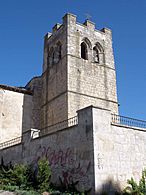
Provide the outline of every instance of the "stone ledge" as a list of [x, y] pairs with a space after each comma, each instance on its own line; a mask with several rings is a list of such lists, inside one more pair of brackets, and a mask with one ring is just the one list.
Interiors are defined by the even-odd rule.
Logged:
[[132, 126], [125, 125], [119, 124], [117, 124], [111, 123], [111, 125], [121, 127], [135, 130], [140, 131], [146, 132], [146, 129], [142, 128], [138, 127], [140, 128]]

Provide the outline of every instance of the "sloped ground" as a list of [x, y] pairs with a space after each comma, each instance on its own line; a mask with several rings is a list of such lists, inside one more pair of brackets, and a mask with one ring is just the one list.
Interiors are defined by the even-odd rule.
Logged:
[[6, 191], [0, 190], [0, 195], [15, 195], [15, 193]]

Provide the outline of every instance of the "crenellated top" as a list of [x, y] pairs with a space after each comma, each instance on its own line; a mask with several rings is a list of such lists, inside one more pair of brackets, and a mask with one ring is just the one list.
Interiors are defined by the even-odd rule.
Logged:
[[114, 69], [114, 62], [112, 46], [112, 32], [110, 29], [106, 28], [100, 29], [102, 30], [97, 30], [95, 27], [95, 23], [87, 19], [83, 24], [77, 22], [77, 18], [76, 15], [70, 13], [66, 13], [62, 19], [64, 23], [60, 24], [58, 23], [54, 25], [52, 29], [52, 33], [48, 33], [45, 35], [44, 50], [44, 55], [43, 72], [45, 72], [49, 67], [49, 69], [55, 67], [52, 65], [58, 64], [64, 56], [69, 55], [86, 60], [91, 63], [106, 65], [111, 68]]
[[[116, 91], [116, 83], [114, 59], [112, 44], [112, 34], [110, 29], [104, 28], [98, 31], [95, 27], [95, 23], [86, 19], [84, 23], [78, 23], [75, 15], [68, 13], [63, 18], [62, 24], [56, 24], [52, 29], [52, 33], [45, 36], [44, 51], [43, 74], [42, 73], [43, 87], [42, 86], [43, 94], [43, 105], [46, 105], [46, 110], [49, 108], [48, 118], [46, 117], [47, 122], [43, 122], [47, 125], [52, 124], [60, 118], [64, 119], [72, 117], [78, 109], [92, 104], [96, 106], [101, 106], [104, 108], [112, 110], [113, 113], [118, 113], [118, 107]], [[48, 103], [49, 107], [47, 107]]]
[[77, 25], [76, 24], [83, 26], [84, 28], [88, 28], [90, 30], [94, 31], [94, 30], [99, 32], [102, 33], [107, 34], [111, 34], [111, 30], [107, 28], [104, 28], [100, 30], [97, 30], [95, 26], [95, 23], [87, 19], [86, 18], [85, 22], [81, 23], [77, 22], [77, 16], [71, 13], [66, 13], [63, 17], [63, 19], [62, 17], [63, 23], [61, 24], [57, 23], [53, 26], [51, 35], [60, 29], [61, 25], [62, 26]]
[[66, 13], [63, 17], [63, 24], [65, 25], [72, 24], [76, 24], [76, 20], [77, 16], [71, 13]]

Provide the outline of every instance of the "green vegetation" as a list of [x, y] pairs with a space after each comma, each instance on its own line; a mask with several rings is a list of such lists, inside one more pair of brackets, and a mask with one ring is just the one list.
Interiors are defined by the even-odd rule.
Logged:
[[127, 194], [134, 195], [146, 195], [146, 170], [145, 168], [142, 172], [142, 175], [140, 181], [138, 183], [132, 178], [126, 182], [130, 185], [126, 187], [124, 191], [124, 195], [129, 195]]
[[[41, 159], [43, 160], [39, 160], [34, 166], [28, 165], [20, 164], [12, 166], [10, 163], [8, 166], [4, 166], [3, 160], [0, 166], [0, 190], [11, 191], [15, 192], [16, 195], [39, 195], [46, 191], [53, 195], [61, 194], [64, 195], [84, 195], [89, 193], [87, 192], [79, 192], [76, 190], [76, 186], [78, 183], [78, 181], [67, 186], [62, 182], [61, 177], [60, 180], [60, 186], [56, 187], [51, 184], [51, 170], [48, 161], [45, 159]], [[142, 175], [140, 180], [138, 183], [132, 178], [126, 182], [130, 185], [125, 188], [123, 192], [116, 194], [131, 195], [146, 195], [146, 169], [142, 170]], [[107, 193], [101, 193], [104, 194], [109, 194]]]
[[48, 161], [45, 159], [43, 159], [38, 161], [39, 162], [34, 165], [35, 166], [29, 165], [20, 164], [12, 166], [11, 164], [7, 166], [5, 166], [2, 161], [0, 168], [0, 190], [4, 190], [11, 191], [15, 192], [16, 195], [39, 195], [46, 191], [53, 195], [61, 194], [64, 195], [83, 195], [87, 193], [84, 193], [78, 192], [75, 187], [75, 186], [78, 182], [72, 184], [68, 186], [64, 185], [60, 179], [61, 184], [59, 187], [53, 186], [50, 181], [51, 181], [51, 170]]
[[[45, 191], [49, 191], [51, 190], [49, 184], [50, 184], [51, 172], [49, 164], [47, 160], [43, 159], [38, 162], [36, 168], [35, 166], [35, 170], [33, 166], [32, 166], [20, 164], [13, 166], [7, 166], [1, 165], [0, 168], [0, 189], [5, 190], [13, 191], [24, 190], [28, 190], [37, 191], [40, 193], [44, 192]], [[31, 192], [31, 194], [35, 194], [37, 193]]]
[[[51, 181], [51, 170], [48, 161], [45, 159], [41, 159], [43, 160], [39, 160], [34, 166], [28, 165], [20, 164], [12, 166], [10, 163], [8, 166], [4, 166], [3, 160], [0, 166], [0, 190], [11, 191], [15, 192], [16, 195], [39, 195], [46, 191], [53, 195], [61, 194], [64, 195], [84, 195], [89, 193], [87, 192], [78, 192], [76, 189], [77, 182], [70, 184], [67, 187], [62, 181], [60, 177], [60, 186], [57, 187], [52, 185], [50, 181]], [[123, 192], [116, 194], [131, 195], [146, 195], [146, 169], [142, 170], [142, 175], [140, 180], [138, 183], [132, 178], [126, 182], [130, 185], [125, 188]], [[104, 194], [109, 194], [107, 193], [101, 193]]]
[[47, 161], [44, 159], [38, 162], [38, 173], [36, 177], [36, 183], [39, 188], [37, 188], [41, 190], [39, 191], [48, 191], [50, 189], [49, 185], [50, 187], [51, 172], [51, 171], [48, 161]]

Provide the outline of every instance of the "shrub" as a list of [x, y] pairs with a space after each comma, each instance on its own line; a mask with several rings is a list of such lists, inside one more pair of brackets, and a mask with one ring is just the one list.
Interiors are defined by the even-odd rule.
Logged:
[[0, 185], [0, 190], [9, 191], [15, 191], [19, 189], [19, 187], [18, 186], [6, 185]]
[[51, 170], [49, 164], [49, 162], [45, 159], [43, 159], [39, 161], [38, 164], [38, 171], [36, 175], [36, 181], [37, 187], [41, 192], [46, 191], [50, 189], [50, 184], [51, 174]]
[[16, 164], [11, 172], [11, 182], [10, 180], [11, 185], [15, 185], [20, 187], [19, 188], [25, 189], [27, 186], [27, 166], [22, 164], [18, 164], [17, 166]]
[[0, 184], [3, 185], [14, 186], [18, 186], [20, 188], [25, 188], [27, 185], [27, 166], [25, 165], [15, 165], [14, 167], [10, 168], [9, 168], [5, 166], [1, 167], [0, 170]]
[[82, 192], [82, 193], [76, 190], [76, 186], [78, 182], [76, 182], [67, 185], [63, 184], [62, 180], [60, 178], [61, 186], [56, 188], [55, 186], [50, 183], [51, 177], [51, 170], [49, 164], [49, 162], [45, 159], [43, 159], [38, 161], [35, 165], [26, 165], [20, 164], [13, 166], [5, 166], [2, 162], [2, 165], [0, 165], [0, 190], [15, 191], [16, 195], [38, 195], [45, 191], [47, 191], [51, 194], [58, 195], [56, 194], [69, 195], [73, 194], [76, 195], [83, 195], [88, 193], [86, 192]]
[[23, 190], [33, 190], [33, 189], [37, 190], [41, 192], [46, 191], [50, 189], [50, 185], [51, 171], [48, 161], [45, 159], [39, 160], [36, 166], [31, 165], [27, 165], [19, 164], [14, 166], [10, 168], [7, 166], [3, 166], [5, 165], [0, 166], [0, 189], [6, 188], [4, 189], [14, 191], [13, 188], [14, 186], [18, 186], [16, 187]]
[[145, 195], [146, 193], [146, 170], [145, 168], [142, 172], [142, 175], [140, 180], [138, 184], [133, 178], [132, 178], [126, 182], [131, 186], [127, 186], [124, 190], [124, 194], [127, 195], [125, 194], [140, 195]]

